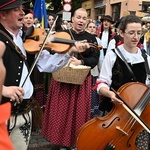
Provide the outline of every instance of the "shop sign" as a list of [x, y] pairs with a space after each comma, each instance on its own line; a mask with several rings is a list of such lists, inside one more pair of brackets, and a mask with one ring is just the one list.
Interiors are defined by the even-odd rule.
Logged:
[[71, 12], [63, 12], [63, 18], [62, 19], [64, 20], [71, 21]]

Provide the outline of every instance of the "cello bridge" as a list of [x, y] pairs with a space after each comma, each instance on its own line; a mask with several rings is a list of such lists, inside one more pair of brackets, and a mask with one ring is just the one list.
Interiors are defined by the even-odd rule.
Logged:
[[128, 134], [118, 126], [116, 126], [116, 129], [122, 132], [123, 134], [128, 136]]

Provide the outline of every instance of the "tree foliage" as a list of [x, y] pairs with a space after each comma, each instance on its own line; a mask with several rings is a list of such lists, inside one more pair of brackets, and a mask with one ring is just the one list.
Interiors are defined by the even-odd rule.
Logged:
[[50, 10], [54, 13], [56, 13], [63, 9], [62, 1], [60, 0], [46, 0], [46, 3], [49, 4], [50, 4], [48, 8], [48, 10]]
[[[63, 8], [63, 0], [46, 0], [47, 3], [51, 3], [51, 5], [49, 9], [53, 10], [55, 13], [56, 13], [62, 10]], [[72, 7], [72, 12], [74, 12], [74, 10], [75, 10], [80, 7], [81, 7], [82, 1], [83, 0], [72, 0], [72, 5], [71, 3]]]
[[72, 10], [73, 12], [77, 9], [81, 7], [82, 1], [83, 0], [72, 0]]
[[[48, 6], [47, 10], [52, 12], [55, 13], [59, 12], [59, 11], [63, 10], [63, 0], [45, 0], [45, 1], [48, 5]], [[83, 0], [72, 0], [72, 5], [71, 3], [72, 7], [72, 12], [74, 12], [74, 10], [75, 10], [80, 7], [81, 7], [82, 1]], [[30, 2], [26, 4], [25, 5], [26, 8], [31, 8], [32, 10], [31, 6], [34, 6], [34, 4], [36, 0], [24, 0]]]

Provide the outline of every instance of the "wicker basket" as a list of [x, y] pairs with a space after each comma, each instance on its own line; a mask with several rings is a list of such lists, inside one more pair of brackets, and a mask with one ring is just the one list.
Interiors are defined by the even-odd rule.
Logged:
[[81, 65], [77, 66], [71, 65], [73, 64], [69, 64], [67, 65], [61, 69], [53, 73], [52, 74], [52, 78], [53, 76], [54, 80], [65, 83], [77, 84], [82, 85], [85, 80], [91, 68], [92, 67]]

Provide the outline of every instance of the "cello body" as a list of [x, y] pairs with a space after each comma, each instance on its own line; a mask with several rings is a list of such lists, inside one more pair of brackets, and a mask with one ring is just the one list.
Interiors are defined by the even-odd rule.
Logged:
[[[80, 129], [77, 137], [76, 144], [77, 150], [138, 150], [136, 146], [136, 140], [137, 136], [143, 129], [143, 127], [125, 110], [121, 104], [118, 104], [114, 103], [114, 105], [112, 109], [107, 115], [103, 117], [99, 117], [97, 116], [92, 119], [84, 124]], [[120, 96], [130, 107], [132, 109], [137, 108], [135, 109], [141, 111], [140, 117], [143, 121], [149, 128], [150, 124], [150, 103], [149, 105], [150, 97], [150, 92], [149, 88], [145, 85], [141, 83], [137, 82], [133, 82], [125, 84], [121, 87], [120, 87], [118, 91]], [[147, 98], [146, 103], [142, 98], [145, 94], [147, 94]], [[145, 106], [142, 106], [142, 111], [141, 108], [141, 104]], [[143, 101], [145, 102], [141, 102], [141, 98]]]

